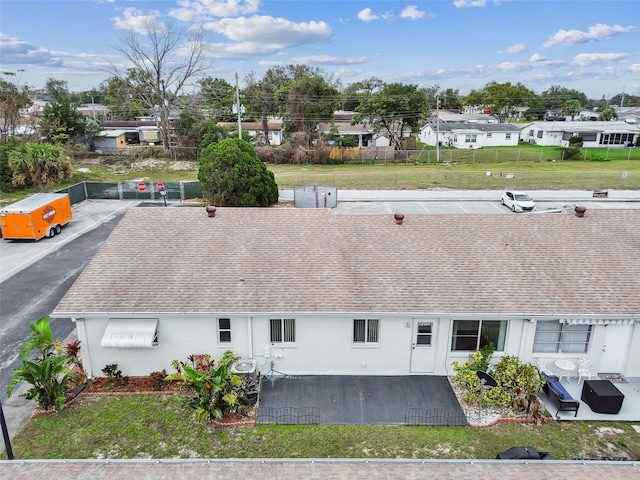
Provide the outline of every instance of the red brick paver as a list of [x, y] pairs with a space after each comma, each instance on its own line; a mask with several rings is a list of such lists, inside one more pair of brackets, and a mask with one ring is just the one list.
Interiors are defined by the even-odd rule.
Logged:
[[409, 480], [431, 478], [442, 480], [521, 480], [525, 479], [548, 480], [586, 480], [590, 479], [623, 480], [637, 480], [640, 476], [640, 462], [601, 462], [533, 461], [528, 463], [523, 461], [471, 461], [343, 460], [306, 460], [131, 460], [23, 461], [17, 460], [0, 462], [0, 479], [5, 480], [39, 479], [108, 480], [130, 479], [143, 480], [183, 480], [203, 479], [224, 480], [247, 479], [274, 480], [353, 480], [404, 479]]

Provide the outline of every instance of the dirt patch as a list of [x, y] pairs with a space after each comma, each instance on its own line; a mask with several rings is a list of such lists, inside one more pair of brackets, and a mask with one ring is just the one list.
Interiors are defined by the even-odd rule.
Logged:
[[164, 388], [159, 388], [157, 383], [151, 377], [129, 377], [113, 381], [105, 377], [98, 377], [89, 381], [84, 389], [83, 393], [92, 394], [111, 394], [134, 393], [172, 392], [180, 391], [180, 386], [178, 381], [164, 383]]

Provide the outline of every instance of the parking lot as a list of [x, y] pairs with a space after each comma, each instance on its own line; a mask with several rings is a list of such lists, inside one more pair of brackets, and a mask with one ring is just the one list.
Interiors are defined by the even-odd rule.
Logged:
[[[384, 202], [366, 201], [340, 201], [337, 208], [333, 209], [333, 213], [358, 214], [380, 214], [401, 212], [407, 214], [513, 214], [513, 212], [498, 201], [456, 201], [449, 200], [445, 201], [388, 201]], [[577, 201], [573, 200], [565, 201], [537, 201], [535, 214], [539, 213], [556, 212], [561, 209], [572, 209], [578, 204], [583, 205], [590, 209], [609, 209], [640, 208], [640, 202], [624, 202], [587, 200]], [[533, 214], [528, 212], [523, 214]]]

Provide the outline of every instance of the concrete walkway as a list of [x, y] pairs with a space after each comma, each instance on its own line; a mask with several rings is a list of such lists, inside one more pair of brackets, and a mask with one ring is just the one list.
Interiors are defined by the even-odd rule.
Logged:
[[610, 480], [635, 480], [640, 478], [640, 462], [585, 462], [501, 460], [497, 461], [425, 460], [328, 460], [324, 459], [280, 460], [261, 459], [243, 460], [228, 460], [92, 460], [82, 461], [72, 460], [0, 462], [0, 473], [3, 479], [20, 480], [31, 480], [44, 478], [84, 480], [154, 479], [189, 480], [198, 479], [225, 480], [232, 479], [297, 480], [317, 479], [330, 480], [436, 479], [443, 480], [512, 480], [533, 479], [580, 480], [598, 478]]

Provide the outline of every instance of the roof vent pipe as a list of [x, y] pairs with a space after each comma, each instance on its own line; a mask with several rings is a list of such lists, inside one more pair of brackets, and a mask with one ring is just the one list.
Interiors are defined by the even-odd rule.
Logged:
[[402, 213], [395, 213], [394, 215], [394, 219], [396, 224], [401, 225], [403, 222], [405, 215]]
[[206, 207], [206, 210], [208, 217], [215, 217], [216, 213], [216, 207], [211, 205], [210, 205]]
[[575, 209], [575, 215], [578, 217], [583, 217], [587, 209], [583, 206], [576, 206]]

